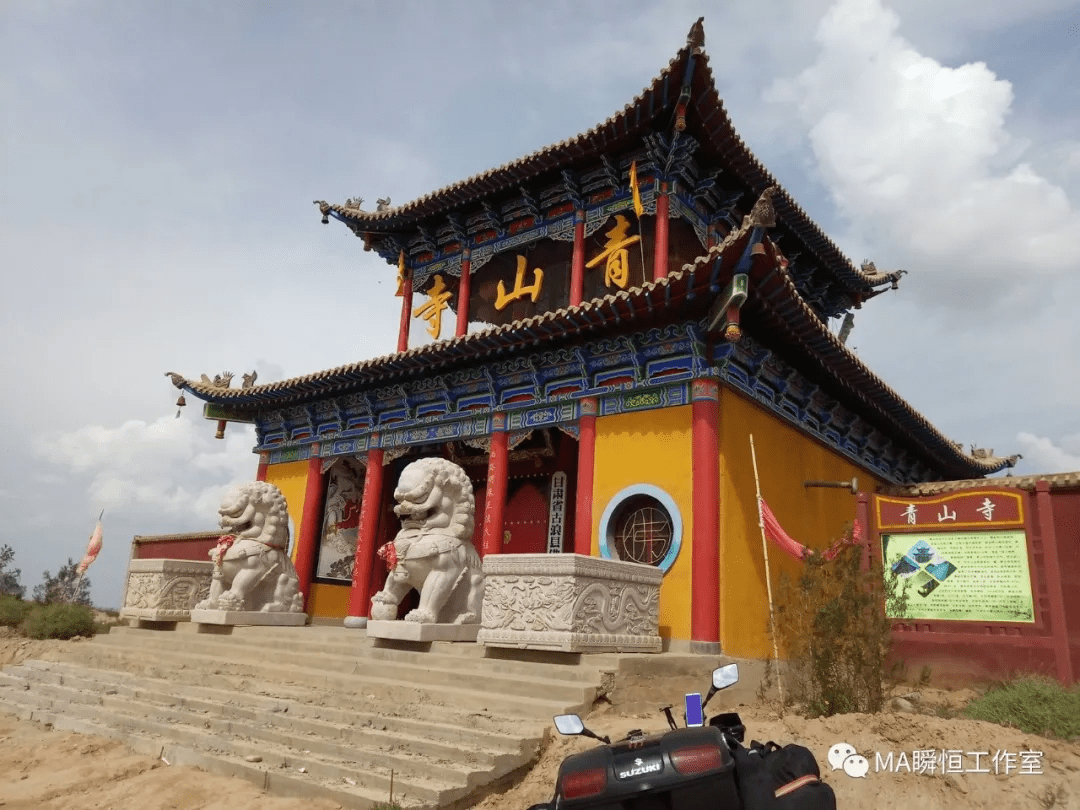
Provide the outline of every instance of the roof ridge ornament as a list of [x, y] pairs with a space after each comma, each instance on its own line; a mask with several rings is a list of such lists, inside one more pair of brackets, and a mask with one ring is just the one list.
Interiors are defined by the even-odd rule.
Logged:
[[[1015, 454], [1005, 457], [995, 455], [993, 448], [981, 448], [971, 444], [970, 449], [970, 457], [984, 463], [996, 463], [1000, 465], [998, 469], [1004, 467], [1011, 468], [1015, 466], [1018, 460], [1022, 459], [1022, 454]], [[958, 451], [962, 452], [961, 448], [957, 447]]]
[[908, 271], [902, 269], [895, 271], [878, 271], [874, 262], [869, 260], [864, 260], [861, 265], [860, 268], [867, 278], [867, 281], [873, 286], [879, 286], [887, 283], [891, 283], [891, 289], [895, 290], [898, 289], [898, 282], [901, 276], [905, 275]]
[[680, 93], [675, 110], [673, 128], [676, 133], [680, 133], [686, 129], [686, 113], [691, 96], [691, 87], [695, 65], [695, 57], [703, 55], [705, 39], [703, 23], [704, 17], [699, 17], [688, 33], [686, 47], [688, 51], [687, 61]]
[[772, 200], [773, 195], [777, 192], [778, 188], [774, 185], [767, 188], [763, 191], [748, 215], [744, 218], [743, 227], [750, 227], [768, 229], [776, 226], [776, 212]]
[[703, 23], [704, 17], [702, 16], [693, 24], [688, 33], [686, 45], [690, 49], [691, 55], [699, 55], [704, 52], [705, 40], [705, 35]]

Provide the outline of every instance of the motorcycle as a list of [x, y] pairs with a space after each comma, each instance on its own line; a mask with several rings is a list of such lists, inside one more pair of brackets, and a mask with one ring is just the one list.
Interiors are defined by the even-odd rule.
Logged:
[[685, 728], [678, 728], [670, 705], [661, 707], [670, 729], [650, 735], [637, 728], [615, 742], [588, 729], [577, 715], [561, 715], [553, 718], [559, 734], [584, 736], [598, 740], [601, 746], [567, 757], [560, 766], [552, 801], [531, 806], [528, 810], [697, 810], [702, 807], [717, 810], [756, 810], [796, 808], [835, 810], [835, 798], [830, 787], [819, 780], [820, 772], [811, 752], [801, 746], [752, 743], [744, 748], [745, 726], [737, 712], [718, 713], [706, 722], [705, 707], [718, 692], [739, 682], [738, 666], [732, 663], [712, 671], [712, 686], [703, 701], [700, 692], [685, 695]]

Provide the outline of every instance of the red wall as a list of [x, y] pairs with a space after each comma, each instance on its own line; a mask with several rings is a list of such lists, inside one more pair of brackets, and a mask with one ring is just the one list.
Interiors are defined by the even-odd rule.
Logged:
[[1072, 665], [1074, 677], [1080, 677], [1080, 490], [1051, 491], [1055, 533], [1058, 549], [1067, 627], [1069, 632]]
[[[1049, 490], [1054, 542], [1045, 531], [1035, 492], [1022, 491], [1037, 623], [1030, 625], [1015, 625], [1003, 622], [992, 623], [914, 620], [894, 622], [890, 663], [903, 662], [908, 679], [918, 677], [923, 666], [930, 667], [934, 685], [953, 686], [1010, 678], [1027, 672], [1065, 678], [1066, 661], [1071, 662], [1071, 681], [1080, 680], [1080, 490]], [[1057, 602], [1055, 590], [1062, 596], [1068, 648], [1054, 616]], [[879, 561], [881, 557], [881, 530], [873, 525], [871, 555]], [[1053, 577], [1046, 556], [1056, 545], [1059, 576]], [[911, 502], [940, 502], [945, 496], [911, 497]], [[958, 490], [946, 496], [969, 495], [979, 490]], [[1061, 660], [1056, 656], [1055, 648], [1062, 650]], [[878, 514], [871, 498], [871, 513]], [[988, 489], [997, 482], [986, 481]]]
[[209, 561], [208, 552], [216, 546], [220, 538], [220, 534], [196, 533], [195, 534], [160, 536], [149, 538], [136, 538], [133, 555], [134, 559], [161, 559]]

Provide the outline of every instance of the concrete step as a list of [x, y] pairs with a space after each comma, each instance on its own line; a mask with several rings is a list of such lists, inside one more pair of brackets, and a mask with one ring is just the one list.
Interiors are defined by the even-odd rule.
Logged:
[[191, 629], [169, 633], [119, 625], [97, 640], [120, 644], [137, 640], [143, 642], [154, 636], [179, 637], [195, 636], [202, 640], [227, 640], [227, 644], [269, 647], [277, 640], [288, 649], [318, 655], [327, 655], [391, 661], [445, 669], [474, 669], [476, 659], [483, 658], [485, 671], [508, 675], [518, 675], [571, 682], [594, 682], [603, 665], [618, 661], [615, 657], [591, 656], [587, 660], [595, 661], [596, 666], [580, 665], [583, 656], [576, 654], [488, 648], [475, 644], [439, 642], [428, 644], [411, 644], [370, 639], [361, 631], [327, 627], [280, 628], [270, 627], [234, 627], [224, 634], [217, 628], [202, 632]]
[[[342, 780], [335, 780], [299, 770], [303, 766], [293, 762], [289, 768], [274, 768], [264, 762], [250, 763], [241, 758], [223, 753], [209, 753], [176, 741], [104, 723], [96, 723], [68, 713], [65, 709], [41, 708], [25, 702], [10, 702], [4, 691], [0, 691], [0, 710], [22, 718], [47, 724], [56, 729], [120, 740], [137, 753], [160, 758], [169, 765], [195, 767], [208, 772], [246, 779], [271, 794], [286, 797], [328, 799], [352, 810], [368, 810], [386, 802], [390, 799], [389, 787], [374, 790]], [[395, 779], [393, 801], [404, 808], [425, 810], [444, 807], [442, 803], [421, 802], [402, 795], [397, 789], [399, 782]], [[446, 807], [462, 806], [463, 800], [450, 801]]]
[[[75, 688], [27, 681], [26, 688], [0, 687], [0, 700], [34, 712], [38, 720], [60, 712], [67, 721], [77, 720], [149, 738], [166, 739], [204, 753], [239, 760], [257, 753], [267, 768], [298, 770], [330, 782], [356, 786], [377, 796], [389, 790], [391, 770], [397, 775], [395, 792], [416, 803], [437, 806], [460, 799], [487, 780], [484, 772], [412, 752], [408, 740], [399, 740], [386, 752], [371, 746], [356, 747], [310, 735], [299, 737], [251, 722], [236, 722], [211, 718], [202, 713], [149, 705], [117, 697], [89, 695]], [[26, 670], [31, 676], [43, 673]]]
[[[0, 672], [0, 711], [10, 711], [66, 729], [121, 739], [138, 751], [155, 755], [164, 750], [169, 761], [246, 778], [279, 795], [323, 796], [348, 807], [365, 808], [388, 799], [392, 779], [395, 800], [404, 807], [460, 808], [468, 805], [487, 784], [514, 778], [535, 760], [554, 714], [588, 710], [620, 668], [620, 660], [597, 656], [580, 666], [580, 656], [485, 649], [475, 644], [412, 645], [371, 640], [361, 631], [332, 628], [218, 627], [179, 625], [176, 631], [126, 627], [49, 654], [50, 661], [27, 661]], [[258, 764], [244, 760], [253, 754], [263, 758]]]
[[51, 696], [50, 690], [66, 688], [77, 692], [69, 700], [110, 705], [112, 701], [136, 701], [161, 709], [181, 709], [216, 718], [262, 724], [299, 736], [313, 736], [323, 739], [344, 741], [357, 746], [370, 745], [385, 748], [404, 743], [414, 752], [436, 759], [453, 761], [490, 769], [511, 770], [534, 753], [543, 735], [523, 740], [520, 736], [481, 730], [469, 726], [470, 719], [464, 715], [439, 722], [403, 719], [389, 715], [367, 714], [325, 709], [252, 695], [245, 696], [244, 704], [238, 703], [236, 693], [202, 687], [182, 686], [162, 680], [135, 677], [128, 674], [83, 668], [63, 663], [28, 661], [20, 667], [10, 667], [0, 675], [0, 682], [36, 680], [35, 692]]
[[186, 649], [139, 648], [90, 642], [68, 648], [62, 659], [101, 669], [116, 669], [198, 685], [202, 683], [244, 691], [254, 682], [300, 687], [292, 695], [308, 693], [313, 700], [321, 692], [373, 704], [389, 702], [404, 706], [444, 707], [484, 712], [511, 718], [549, 718], [554, 714], [584, 709], [594, 701], [600, 687], [579, 685], [570, 696], [562, 690], [553, 690], [555, 694], [539, 697], [511, 695], [483, 689], [483, 675], [460, 677], [439, 683], [411, 683], [403, 676], [372, 677], [356, 661], [351, 672], [328, 671], [319, 667], [320, 661], [312, 659], [307, 666], [276, 663], [263, 656], [264, 661], [253, 661], [246, 657], [232, 658], [223, 650], [217, 655], [192, 652]]
[[[426, 656], [422, 652], [390, 649], [360, 649], [343, 654], [335, 648], [325, 649], [325, 645], [290, 645], [284, 649], [251, 641], [238, 643], [233, 637], [190, 635], [183, 639], [184, 654], [216, 659], [241, 655], [246, 662], [261, 661], [309, 669], [315, 661], [320, 672], [336, 671], [352, 674], [363, 673], [365, 680], [394, 682], [407, 681], [412, 684], [438, 686], [468, 683], [470, 688], [489, 694], [514, 695], [578, 704], [595, 699], [596, 673], [589, 679], [575, 667], [563, 667], [574, 675], [573, 679], [558, 677], [557, 667], [540, 664], [530, 667], [527, 662], [507, 662], [457, 656]], [[95, 639], [95, 644], [116, 648], [137, 649], [143, 655], [149, 650], [176, 651], [177, 642], [159, 633], [137, 635], [110, 633]]]

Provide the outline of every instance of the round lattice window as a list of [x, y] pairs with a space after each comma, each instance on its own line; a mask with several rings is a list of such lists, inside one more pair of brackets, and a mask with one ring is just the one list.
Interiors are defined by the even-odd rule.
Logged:
[[657, 566], [663, 560], [670, 548], [672, 537], [672, 523], [670, 517], [658, 500], [645, 495], [638, 495], [629, 498], [621, 504], [615, 516], [614, 539], [614, 550], [619, 559]]
[[654, 486], [642, 484], [627, 488], [614, 497], [605, 510], [600, 527], [601, 553], [603, 557], [652, 565], [667, 571], [675, 561], [681, 544], [681, 518], [674, 502], [665, 492]]

